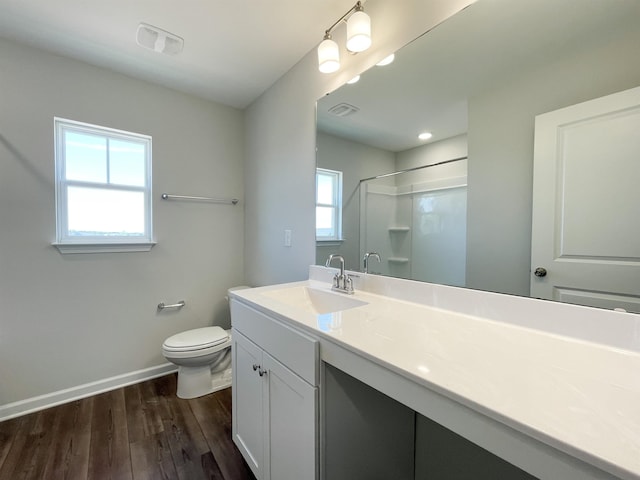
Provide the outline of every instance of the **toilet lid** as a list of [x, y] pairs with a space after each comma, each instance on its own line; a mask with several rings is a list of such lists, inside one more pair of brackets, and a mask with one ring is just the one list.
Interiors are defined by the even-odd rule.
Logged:
[[207, 348], [221, 344], [228, 340], [228, 335], [225, 330], [218, 326], [213, 326], [194, 329], [182, 332], [169, 337], [164, 343], [163, 348], [174, 351], [182, 351]]

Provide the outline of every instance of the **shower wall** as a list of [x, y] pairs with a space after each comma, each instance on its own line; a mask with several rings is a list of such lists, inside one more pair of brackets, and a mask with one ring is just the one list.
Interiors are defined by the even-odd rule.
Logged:
[[466, 233], [466, 176], [454, 177], [427, 182], [413, 183], [407, 177], [424, 175], [422, 171], [399, 174], [403, 184], [399, 186], [376, 185], [376, 180], [364, 182], [361, 187], [361, 257], [366, 252], [378, 252], [383, 260], [379, 264], [374, 260], [370, 262], [370, 272], [398, 277], [459, 286], [465, 285]]
[[465, 285], [466, 243], [466, 183], [467, 159], [444, 165], [432, 165], [450, 159], [466, 157], [466, 135], [453, 138], [396, 154], [396, 170], [415, 169], [398, 175], [361, 182], [360, 191], [360, 257], [367, 252], [378, 252], [382, 259], [380, 264], [374, 260], [370, 264], [370, 272], [410, 279], [460, 286]]
[[465, 286], [466, 234], [466, 198], [467, 194], [466, 185], [447, 189], [423, 192], [413, 195], [412, 210], [413, 219], [412, 224], [411, 279], [456, 286]]

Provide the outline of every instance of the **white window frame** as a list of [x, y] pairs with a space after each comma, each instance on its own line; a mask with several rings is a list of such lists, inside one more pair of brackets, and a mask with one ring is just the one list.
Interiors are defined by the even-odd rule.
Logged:
[[[335, 212], [334, 219], [334, 224], [332, 229], [335, 233], [335, 235], [319, 235], [316, 228], [316, 242], [339, 242], [343, 241], [342, 234], [342, 201], [343, 179], [343, 172], [339, 171], [322, 168], [316, 168], [316, 207], [328, 207], [333, 208]], [[318, 203], [317, 192], [317, 185], [318, 173], [330, 176], [333, 182], [333, 187], [334, 197], [331, 204]]]
[[[153, 240], [152, 219], [152, 187], [151, 166], [152, 140], [150, 136], [54, 117], [55, 171], [56, 241], [52, 244], [62, 253], [138, 252], [143, 251], [148, 251], [156, 244]], [[133, 141], [143, 144], [145, 149], [145, 186], [131, 186], [97, 182], [70, 180], [66, 179], [66, 164], [64, 134], [66, 131], [88, 133], [109, 139]], [[140, 237], [104, 235], [88, 236], [81, 237], [69, 235], [68, 226], [67, 186], [80, 186], [88, 188], [106, 188], [121, 191], [143, 192], [144, 196], [145, 221], [144, 234]]]

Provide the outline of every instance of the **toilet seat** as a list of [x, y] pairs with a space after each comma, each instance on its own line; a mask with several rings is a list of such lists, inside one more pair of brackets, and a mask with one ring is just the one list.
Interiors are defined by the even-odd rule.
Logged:
[[[192, 352], [197, 355], [209, 353], [214, 352], [226, 347], [230, 340], [228, 332], [217, 325], [212, 327], [206, 327], [189, 330], [176, 334], [166, 339], [162, 347], [164, 352], [178, 354]], [[201, 351], [206, 350], [208, 351], [205, 353]]]

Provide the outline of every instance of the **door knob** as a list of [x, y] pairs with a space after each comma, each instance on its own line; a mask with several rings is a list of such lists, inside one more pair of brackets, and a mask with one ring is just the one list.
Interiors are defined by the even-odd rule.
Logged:
[[540, 277], [544, 277], [548, 274], [547, 273], [546, 269], [542, 267], [539, 267], [535, 269], [534, 274], [535, 276]]

